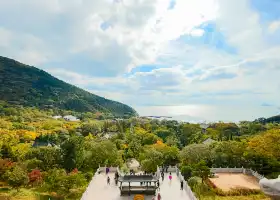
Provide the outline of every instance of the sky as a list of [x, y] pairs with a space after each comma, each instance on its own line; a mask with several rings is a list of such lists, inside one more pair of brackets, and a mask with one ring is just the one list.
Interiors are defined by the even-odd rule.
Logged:
[[280, 96], [280, 0], [140, 0], [14, 0], [10, 1], [0, 0], [0, 55], [12, 58], [24, 63], [38, 67], [67, 82], [73, 84], [98, 95], [125, 103], [133, 107], [141, 115], [158, 115], [171, 116], [175, 119], [184, 120], [228, 121], [251, 120], [261, 117], [267, 117], [279, 114], [280, 104], [279, 100]]

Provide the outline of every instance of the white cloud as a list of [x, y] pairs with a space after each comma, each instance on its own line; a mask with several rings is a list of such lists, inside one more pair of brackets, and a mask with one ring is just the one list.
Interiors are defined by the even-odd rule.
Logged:
[[269, 33], [275, 33], [280, 27], [280, 21], [274, 21], [270, 23], [268, 29]]
[[195, 29], [191, 31], [190, 34], [192, 36], [197, 36], [198, 37], [203, 35], [205, 31], [202, 29]]

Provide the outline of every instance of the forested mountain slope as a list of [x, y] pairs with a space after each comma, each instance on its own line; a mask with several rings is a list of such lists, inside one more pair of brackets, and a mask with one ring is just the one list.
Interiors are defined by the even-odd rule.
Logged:
[[8, 101], [8, 103], [26, 106], [33, 106], [41, 108], [55, 108], [75, 111], [78, 112], [95, 112], [110, 113], [115, 116], [132, 115], [137, 115], [136, 111], [132, 108], [124, 104], [101, 97], [88, 92], [77, 87], [64, 82], [56, 78], [44, 71], [34, 67], [23, 64], [11, 59], [0, 56], [0, 100]]

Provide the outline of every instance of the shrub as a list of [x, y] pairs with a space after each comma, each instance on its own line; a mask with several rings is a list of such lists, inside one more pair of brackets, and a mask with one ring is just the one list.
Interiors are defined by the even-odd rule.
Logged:
[[191, 178], [192, 174], [192, 168], [189, 166], [182, 166], [181, 168], [181, 172], [184, 177], [185, 180], [189, 180], [187, 179]]
[[33, 186], [34, 185], [38, 184], [42, 182], [42, 175], [40, 171], [41, 170], [35, 169], [31, 171], [28, 175], [29, 179], [29, 184], [30, 182]]
[[86, 179], [88, 182], [91, 181], [92, 178], [94, 174], [91, 172], [87, 172], [85, 173], [84, 174], [84, 175]]
[[70, 194], [70, 190], [73, 189], [77, 189], [83, 187], [87, 185], [87, 180], [83, 174], [79, 173], [72, 173], [66, 174], [65, 170], [57, 169], [53, 169], [48, 172], [48, 175], [45, 176], [45, 183], [43, 188], [47, 191], [50, 192], [55, 192], [59, 195], [64, 196], [69, 196]]
[[25, 185], [29, 182], [29, 178], [26, 171], [22, 168], [18, 166], [15, 166], [10, 170], [5, 173], [4, 176], [8, 183], [8, 184], [14, 188], [20, 189], [18, 188]]

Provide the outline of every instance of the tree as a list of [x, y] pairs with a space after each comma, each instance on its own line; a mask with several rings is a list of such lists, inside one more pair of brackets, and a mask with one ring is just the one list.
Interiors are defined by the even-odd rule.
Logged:
[[144, 153], [141, 154], [140, 157], [141, 162], [142, 170], [149, 172], [156, 172], [157, 168], [157, 166], [161, 166], [163, 163], [163, 157], [162, 153], [159, 152], [153, 148], [149, 147], [150, 148], [145, 149]]
[[41, 171], [37, 169], [33, 169], [28, 175], [29, 179], [29, 183], [31, 183], [33, 185], [38, 184], [42, 182], [42, 176]]
[[184, 177], [184, 178], [186, 181], [193, 176], [192, 175], [193, 170], [191, 166], [187, 165], [181, 167], [181, 172]]
[[223, 141], [221, 142], [217, 142], [213, 148], [213, 163], [214, 167], [241, 167], [246, 165], [244, 155], [247, 145], [245, 142], [229, 141]]
[[280, 160], [280, 130], [278, 129], [274, 129], [266, 131], [262, 134], [255, 136], [249, 140], [248, 145], [250, 149], [254, 150], [257, 154], [275, 158]]
[[183, 149], [180, 154], [181, 159], [183, 164], [187, 165], [190, 164], [195, 164], [203, 160], [208, 161], [206, 162], [210, 164], [212, 161], [213, 156], [212, 154], [210, 146], [202, 144], [192, 144], [183, 148]]
[[92, 122], [83, 123], [81, 126], [81, 132], [84, 136], [88, 136], [86, 135], [90, 134], [96, 135], [101, 132], [101, 125], [99, 123], [95, 122], [94, 122], [90, 121]]
[[95, 142], [86, 142], [85, 145], [86, 150], [84, 153], [85, 158], [83, 163], [82, 168], [85, 171], [92, 171], [96, 170], [99, 166], [99, 165], [104, 166], [105, 164], [108, 166], [117, 166], [121, 164], [121, 159], [120, 154], [117, 149], [115, 144], [110, 141], [105, 140], [107, 141]]
[[68, 171], [72, 171], [74, 168], [78, 168], [82, 167], [83, 163], [85, 159], [86, 154], [85, 153], [85, 149], [84, 145], [85, 139], [82, 137], [76, 136], [72, 136], [74, 137], [71, 137], [67, 140], [61, 144], [61, 148], [63, 160], [63, 164], [64, 168]]
[[207, 166], [205, 161], [200, 161], [200, 162], [194, 165], [194, 172], [195, 176], [201, 177], [202, 178], [202, 182], [207, 179], [210, 174], [210, 168]]
[[29, 181], [28, 175], [26, 171], [19, 166], [16, 165], [10, 170], [6, 172], [4, 176], [7, 181], [9, 185], [18, 190], [19, 190], [20, 187], [26, 185]]
[[166, 165], [177, 165], [175, 164], [179, 163], [179, 149], [177, 147], [173, 146], [171, 146], [171, 147], [164, 144], [156, 144], [152, 146], [152, 147], [163, 155], [163, 164]]
[[167, 137], [174, 136], [174, 132], [173, 134], [170, 130], [161, 128], [161, 129], [156, 130], [155, 133], [158, 137], [159, 137], [165, 142]]
[[27, 153], [26, 158], [30, 160], [34, 159], [40, 161], [34, 161], [29, 165], [35, 167], [33, 166], [39, 165], [38, 167], [43, 170], [46, 171], [53, 168], [60, 167], [62, 163], [62, 155], [60, 149], [59, 149], [55, 147], [36, 147], [38, 148], [33, 148]]
[[140, 142], [142, 146], [146, 145], [150, 145], [155, 143], [158, 139], [159, 138], [155, 135], [146, 131], [145, 129], [138, 127], [137, 126], [134, 130], [134, 134], [133, 134]]
[[178, 132], [178, 136], [181, 144], [184, 146], [185, 146], [192, 143], [197, 142], [194, 139], [196, 135], [201, 134], [201, 129], [199, 125], [197, 124], [191, 124], [187, 123], [180, 126], [180, 131]]
[[166, 137], [166, 144], [170, 146], [174, 146], [178, 147], [180, 143], [176, 136], [170, 136]]
[[21, 161], [25, 159], [25, 157], [28, 153], [30, 151], [31, 145], [30, 143], [21, 143], [14, 145], [10, 147], [11, 152], [11, 156], [14, 160], [19, 161]]

